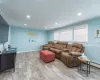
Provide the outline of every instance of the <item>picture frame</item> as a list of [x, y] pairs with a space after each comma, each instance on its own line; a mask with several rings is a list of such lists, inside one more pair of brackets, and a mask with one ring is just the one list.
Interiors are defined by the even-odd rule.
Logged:
[[99, 29], [95, 29], [94, 32], [94, 37], [96, 38], [100, 38], [100, 27]]

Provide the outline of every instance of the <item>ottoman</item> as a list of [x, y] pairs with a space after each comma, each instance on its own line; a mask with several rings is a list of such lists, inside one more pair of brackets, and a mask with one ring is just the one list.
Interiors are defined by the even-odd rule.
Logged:
[[55, 53], [52, 52], [47, 50], [41, 50], [40, 53], [40, 57], [43, 61], [47, 63], [55, 60]]

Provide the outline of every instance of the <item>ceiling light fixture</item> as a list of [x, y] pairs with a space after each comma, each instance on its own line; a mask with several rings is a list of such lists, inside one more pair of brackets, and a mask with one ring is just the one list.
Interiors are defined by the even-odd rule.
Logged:
[[29, 18], [32, 16], [28, 15], [26, 17], [27, 19], [31, 19]]
[[81, 16], [83, 14], [80, 12], [76, 15]]
[[27, 24], [24, 24], [24, 26], [27, 26]]

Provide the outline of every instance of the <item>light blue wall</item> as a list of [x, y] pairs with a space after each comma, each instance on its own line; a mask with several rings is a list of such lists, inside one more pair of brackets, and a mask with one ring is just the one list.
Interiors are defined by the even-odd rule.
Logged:
[[[11, 40], [10, 38], [11, 41], [10, 42], [12, 47], [16, 47], [18, 52], [31, 51], [35, 50], [39, 50], [41, 48], [39, 47], [47, 43], [47, 32], [45, 31], [32, 29], [22, 28], [15, 27], [11, 27], [11, 28], [10, 32], [11, 30], [10, 34], [12, 34], [10, 36]], [[36, 34], [36, 36], [33, 36], [31, 37], [27, 34], [30, 32], [32, 32]], [[32, 40], [34, 40], [34, 42], [30, 41], [32, 42], [29, 42], [29, 38]]]
[[[93, 62], [100, 64], [100, 56], [99, 58], [100, 52], [100, 38], [98, 38], [99, 42], [96, 41], [96, 38], [94, 38], [94, 29], [99, 28], [100, 28], [100, 17], [96, 18], [90, 20], [84, 21], [77, 23], [67, 26], [65, 26], [65, 27], [52, 30], [48, 31], [37, 30], [33, 29], [22, 28], [14, 27], [10, 27], [9, 39], [8, 39], [11, 44], [12, 47], [16, 47], [19, 53], [20, 52], [35, 50], [39, 50], [41, 45], [48, 43], [46, 42], [49, 41], [54, 40], [54, 31], [57, 30], [68, 28], [72, 28], [79, 25], [84, 24], [88, 24], [88, 43], [83, 43], [85, 46], [85, 53], [91, 60]], [[32, 32], [36, 34], [37, 34], [37, 36], [33, 36], [31, 39], [35, 41], [33, 42], [29, 42], [29, 40], [30, 36], [26, 33], [31, 32]]]
[[99, 42], [97, 42], [97, 38], [94, 38], [94, 31], [96, 28], [100, 28], [100, 17], [98, 17], [93, 19], [85, 21], [84, 21], [77, 23], [67, 26], [66, 26], [62, 28], [60, 28], [53, 30], [48, 31], [48, 41], [54, 40], [54, 31], [63, 29], [68, 28], [72, 28], [79, 25], [84, 24], [88, 24], [88, 43], [83, 43], [85, 46], [85, 53], [91, 60], [93, 62], [100, 64], [100, 38], [98, 38]]

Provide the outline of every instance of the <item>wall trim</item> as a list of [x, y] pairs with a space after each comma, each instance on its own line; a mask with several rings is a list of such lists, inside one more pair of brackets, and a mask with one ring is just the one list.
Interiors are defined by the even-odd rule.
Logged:
[[17, 52], [17, 54], [21, 53], [25, 53], [30, 52], [40, 51], [42, 49], [37, 49], [39, 50], [35, 50], [25, 51], [21, 51]]

